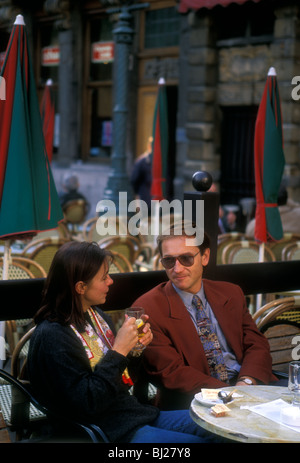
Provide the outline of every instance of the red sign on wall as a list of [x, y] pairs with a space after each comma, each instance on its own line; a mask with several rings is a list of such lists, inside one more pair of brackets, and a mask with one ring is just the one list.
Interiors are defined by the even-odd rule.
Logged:
[[114, 59], [114, 42], [96, 42], [92, 44], [92, 54], [91, 61], [94, 63], [105, 63], [112, 62]]
[[42, 48], [42, 66], [58, 66], [60, 61], [60, 51], [59, 46], [51, 46], [47, 47]]

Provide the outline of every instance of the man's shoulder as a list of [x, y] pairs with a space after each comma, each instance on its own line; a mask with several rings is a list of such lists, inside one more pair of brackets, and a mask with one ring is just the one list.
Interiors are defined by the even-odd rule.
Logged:
[[227, 288], [234, 287], [238, 288], [240, 287], [236, 284], [228, 281], [219, 280], [215, 280], [203, 278], [203, 281], [205, 285], [207, 285], [215, 287], [229, 287]]
[[243, 294], [241, 287], [234, 283], [226, 281], [216, 280], [207, 279], [203, 279], [204, 289], [205, 290], [211, 290], [215, 292], [221, 292], [223, 295], [224, 293], [228, 294], [233, 293], [231, 294], [238, 293]]

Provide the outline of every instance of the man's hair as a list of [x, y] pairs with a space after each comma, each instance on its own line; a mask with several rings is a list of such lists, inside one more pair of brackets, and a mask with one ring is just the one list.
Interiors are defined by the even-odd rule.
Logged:
[[[187, 237], [187, 239], [191, 239], [196, 238], [197, 234], [197, 228], [196, 224], [192, 222], [183, 221], [178, 222], [174, 222], [168, 229], [163, 231], [157, 238], [157, 242], [158, 248], [160, 255], [162, 255], [162, 243], [165, 241], [174, 237], [183, 236]], [[210, 239], [208, 235], [204, 231], [204, 236], [203, 241], [198, 247], [202, 256], [205, 250], [210, 248]]]

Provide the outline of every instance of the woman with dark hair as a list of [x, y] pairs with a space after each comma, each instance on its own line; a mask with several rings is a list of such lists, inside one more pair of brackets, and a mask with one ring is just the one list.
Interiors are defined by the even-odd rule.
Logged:
[[[138, 341], [138, 333], [134, 318], [127, 318], [116, 335], [109, 319], [97, 306], [105, 302], [109, 287], [113, 282], [109, 275], [109, 266], [112, 259], [110, 254], [95, 243], [71, 242], [62, 246], [54, 258], [46, 281], [42, 306], [34, 318], [37, 325], [31, 338], [28, 360], [28, 370], [31, 384], [40, 402], [52, 410], [71, 417], [76, 420], [98, 424], [108, 437], [110, 442], [166, 442], [171, 443], [210, 442], [215, 440], [192, 421], [187, 410], [163, 412], [150, 405], [142, 405], [128, 392], [132, 383], [128, 372], [129, 360], [128, 354]], [[151, 326], [147, 322], [143, 329], [144, 335], [139, 341], [146, 347], [152, 340]]]

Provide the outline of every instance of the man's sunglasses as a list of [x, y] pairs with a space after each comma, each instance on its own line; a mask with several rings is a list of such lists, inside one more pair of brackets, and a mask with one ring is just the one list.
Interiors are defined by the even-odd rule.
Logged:
[[194, 259], [200, 252], [199, 250], [195, 255], [185, 254], [184, 254], [177, 256], [170, 256], [161, 258], [160, 261], [162, 264], [164, 268], [169, 269], [173, 268], [175, 265], [177, 259], [180, 263], [180, 264], [186, 267], [191, 267], [194, 263]]

